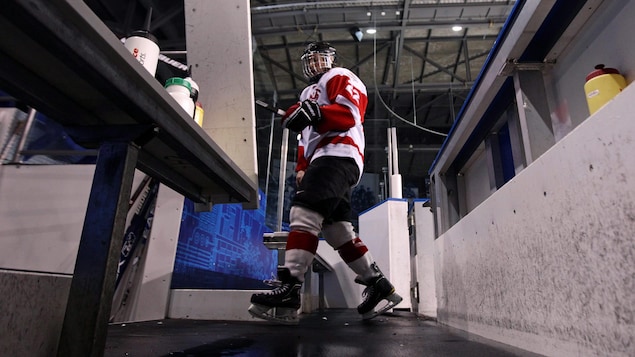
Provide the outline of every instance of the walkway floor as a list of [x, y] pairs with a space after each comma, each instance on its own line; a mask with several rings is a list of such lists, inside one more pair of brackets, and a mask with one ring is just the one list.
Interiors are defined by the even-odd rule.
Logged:
[[527, 357], [536, 355], [507, 346], [468, 336], [457, 330], [451, 330], [430, 320], [425, 320], [410, 312], [397, 311], [363, 322], [355, 310], [343, 309], [331, 309], [302, 316], [298, 326], [274, 325], [265, 321], [213, 321], [169, 319], [158, 321], [110, 325], [104, 357], [122, 356], [137, 357], [178, 356], [197, 357], [230, 356], [278, 357], [293, 356], [313, 357], [332, 356], [352, 357], [357, 356], [379, 357], [400, 356], [469, 356], [497, 357], [520, 356]]

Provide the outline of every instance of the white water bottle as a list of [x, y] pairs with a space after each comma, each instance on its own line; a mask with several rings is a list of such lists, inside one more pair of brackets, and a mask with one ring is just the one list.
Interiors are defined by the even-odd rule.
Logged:
[[190, 83], [191, 89], [191, 97], [194, 102], [198, 101], [199, 89], [198, 84], [193, 80], [191, 76], [189, 76], [184, 79], [189, 83]]
[[143, 30], [134, 31], [131, 35], [126, 38], [124, 45], [137, 61], [142, 64], [149, 73], [155, 76], [157, 67], [160, 50], [157, 38], [149, 32], [151, 15], [152, 13], [152, 8], [150, 8], [147, 16], [145, 25]]
[[136, 58], [138, 62], [142, 64], [147, 71], [154, 76], [155, 76], [158, 63], [158, 59], [160, 50], [156, 38], [150, 33], [143, 31], [135, 31], [128, 37], [127, 37], [124, 45], [132, 54]]
[[174, 77], [167, 80], [165, 84], [165, 87], [167, 91], [179, 104], [186, 112], [190, 118], [193, 118], [195, 110], [195, 104], [192, 100], [191, 95], [191, 87], [189, 83], [183, 79], [178, 77]]

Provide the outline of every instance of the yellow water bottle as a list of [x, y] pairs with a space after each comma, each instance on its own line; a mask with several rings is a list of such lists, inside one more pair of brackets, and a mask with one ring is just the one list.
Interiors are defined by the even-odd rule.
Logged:
[[197, 101], [195, 104], [196, 104], [195, 108], [194, 119], [197, 124], [202, 127], [203, 125], [203, 123], [204, 111], [201, 103]]
[[595, 70], [586, 76], [586, 82], [584, 86], [588, 107], [591, 115], [593, 114], [623, 90], [626, 86], [626, 82], [624, 78], [617, 69], [611, 68], [605, 68], [604, 64], [599, 64], [595, 66]]

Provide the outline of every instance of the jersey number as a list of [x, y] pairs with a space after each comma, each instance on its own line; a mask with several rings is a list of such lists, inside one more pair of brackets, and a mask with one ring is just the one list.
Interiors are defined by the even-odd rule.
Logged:
[[349, 84], [346, 86], [346, 90], [350, 93], [350, 96], [354, 99], [356, 103], [359, 103], [360, 98], [360, 94], [358, 90], [351, 84]]
[[320, 94], [320, 90], [319, 88], [315, 88], [312, 94], [309, 95], [308, 99], [312, 100], [313, 101], [317, 102]]

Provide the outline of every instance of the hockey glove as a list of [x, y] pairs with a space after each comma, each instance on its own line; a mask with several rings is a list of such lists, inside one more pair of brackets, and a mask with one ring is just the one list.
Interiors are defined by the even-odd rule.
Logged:
[[319, 106], [317, 103], [309, 100], [304, 100], [301, 104], [292, 106], [287, 112], [283, 118], [283, 123], [290, 131], [299, 132], [309, 125], [316, 125], [321, 119], [321, 114]]

